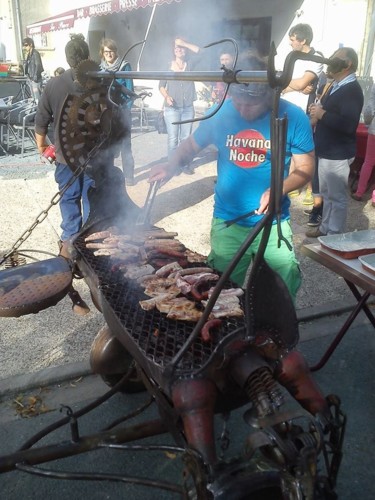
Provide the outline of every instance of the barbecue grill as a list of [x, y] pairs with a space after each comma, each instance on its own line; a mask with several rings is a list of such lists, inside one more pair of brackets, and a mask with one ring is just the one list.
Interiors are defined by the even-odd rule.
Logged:
[[[140, 307], [139, 302], [148, 298], [137, 281], [125, 278], [122, 273], [113, 269], [113, 260], [105, 256], [97, 257], [93, 255], [93, 251], [85, 247], [84, 236], [81, 236], [74, 241], [74, 246], [78, 253], [76, 264], [89, 284], [91, 291], [95, 287], [100, 293], [99, 303], [103, 313], [110, 327], [117, 331], [117, 335], [131, 352], [133, 356], [139, 358], [139, 353], [145, 358], [152, 372], [161, 371], [170, 363], [186, 341], [194, 328], [196, 323], [170, 319], [156, 309], [145, 311]], [[212, 342], [206, 343], [198, 336], [191, 348], [185, 354], [178, 367], [179, 372], [194, 372], [199, 370], [206, 364], [217, 347], [224, 337], [244, 327], [244, 320], [237, 318], [228, 318], [223, 321]]]
[[[95, 256], [93, 250], [86, 247], [85, 239], [89, 234], [117, 225], [123, 233], [132, 234], [136, 220], [145, 220], [124, 189], [125, 182], [121, 171], [109, 163], [106, 154], [98, 151], [100, 145], [112, 143], [104, 131], [117, 113], [112, 103], [105, 109], [105, 90], [97, 87], [82, 98], [68, 95], [59, 123], [64, 151], [68, 162], [76, 176], [89, 164], [87, 171], [95, 180], [95, 189], [89, 194], [90, 216], [82, 230], [67, 248], [69, 258], [52, 259], [45, 269], [30, 264], [19, 268], [16, 282], [13, 274], [3, 275], [4, 292], [0, 294], [0, 315], [22, 315], [12, 289], [20, 283], [27, 292], [23, 297], [27, 313], [36, 312], [55, 303], [71, 290], [72, 275], [82, 275], [89, 287], [95, 304], [103, 314], [112, 336], [120, 342], [119, 358], [129, 355], [137, 362], [142, 379], [158, 406], [161, 419], [130, 429], [128, 433], [114, 430], [99, 437], [79, 438], [77, 419], [72, 413], [67, 419], [72, 428], [72, 440], [65, 446], [52, 446], [33, 455], [33, 450], [28, 450], [39, 438], [32, 439], [16, 454], [0, 459], [0, 472], [18, 468], [32, 473], [31, 465], [114, 443], [122, 443], [168, 430], [183, 450], [187, 472], [193, 478], [194, 488], [187, 494], [203, 500], [211, 498], [244, 498], [256, 490], [258, 499], [267, 490], [272, 476], [272, 492], [284, 498], [313, 497], [316, 492], [324, 493], [324, 498], [331, 498], [340, 460], [345, 421], [336, 397], [324, 398], [312, 379], [307, 364], [299, 353], [292, 350], [298, 339], [298, 328], [294, 306], [283, 282], [266, 264], [263, 257], [272, 219], [278, 208], [278, 194], [281, 199], [282, 171], [276, 167], [272, 169], [270, 210], [248, 238], [254, 238], [263, 230], [262, 241], [252, 269], [242, 305], [246, 315], [242, 318], [225, 318], [206, 343], [199, 335], [202, 324], [220, 290], [234, 285], [228, 280], [232, 270], [250, 243], [250, 239], [246, 241], [218, 282], [201, 320], [196, 323], [169, 319], [156, 309], [144, 311], [138, 302], [147, 298], [138, 282], [125, 277], [108, 256]], [[244, 456], [229, 463], [217, 458], [214, 430], [214, 412], [226, 412], [251, 401], [252, 407], [243, 415], [251, 430], [248, 437]], [[285, 119], [274, 119], [272, 125], [273, 162], [282, 166]], [[47, 297], [41, 297], [34, 293], [34, 283], [41, 275], [54, 278]], [[302, 406], [295, 410], [286, 408], [277, 383], [281, 382]], [[275, 103], [285, 82], [278, 81], [274, 70], [268, 77], [277, 89]], [[318, 473], [317, 456], [323, 454], [327, 477]], [[99, 358], [107, 356], [103, 346], [94, 353]], [[78, 116], [79, 127], [70, 121]]]

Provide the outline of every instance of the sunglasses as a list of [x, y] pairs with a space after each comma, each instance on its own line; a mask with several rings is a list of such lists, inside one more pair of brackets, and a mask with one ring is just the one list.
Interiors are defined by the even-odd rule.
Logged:
[[31, 45], [28, 44], [23, 44], [23, 47], [27, 47]]

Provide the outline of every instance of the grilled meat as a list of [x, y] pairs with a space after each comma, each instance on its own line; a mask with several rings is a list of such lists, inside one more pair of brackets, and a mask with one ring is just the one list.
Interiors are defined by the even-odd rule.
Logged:
[[201, 337], [204, 342], [208, 342], [213, 339], [212, 338], [212, 330], [217, 329], [221, 326], [222, 322], [222, 320], [218, 319], [210, 319], [212, 320], [207, 321], [202, 328], [201, 333]]
[[[244, 313], [241, 307], [240, 302], [238, 296], [231, 294], [222, 294], [220, 293], [211, 312], [212, 318], [235, 317], [243, 317]], [[209, 301], [202, 300], [202, 304], [206, 307], [208, 302]]]

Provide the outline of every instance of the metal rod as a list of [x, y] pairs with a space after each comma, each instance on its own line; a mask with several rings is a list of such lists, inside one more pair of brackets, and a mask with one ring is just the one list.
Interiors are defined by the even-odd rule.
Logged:
[[106, 444], [126, 443], [147, 437], [157, 436], [168, 432], [166, 423], [159, 419], [155, 419], [123, 429], [111, 430], [80, 438], [78, 442], [67, 441], [41, 447], [29, 449], [0, 457], [0, 472], [7, 472], [16, 468], [16, 464], [27, 462], [30, 466], [83, 453], [92, 450], [101, 448]]
[[244, 70], [232, 71], [234, 72], [212, 71], [188, 71], [182, 72], [160, 71], [120, 71], [116, 72], [100, 71], [88, 71], [86, 76], [97, 78], [104, 78], [119, 79], [123, 78], [132, 79], [159, 80], [174, 80], [189, 81], [212, 82], [219, 82], [223, 81], [227, 83], [247, 83], [251, 82], [264, 83], [268, 83], [267, 71], [263, 70], [256, 71]]

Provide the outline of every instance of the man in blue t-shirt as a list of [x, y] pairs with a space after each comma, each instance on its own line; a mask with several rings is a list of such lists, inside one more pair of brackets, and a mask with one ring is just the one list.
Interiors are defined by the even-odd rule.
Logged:
[[[254, 226], [268, 209], [271, 177], [271, 145], [270, 112], [272, 104], [272, 92], [268, 84], [253, 83], [231, 85], [231, 96], [210, 120], [202, 121], [196, 131], [177, 148], [168, 163], [156, 165], [151, 170], [150, 181], [170, 178], [180, 166], [188, 164], [199, 151], [213, 143], [218, 149], [218, 157], [217, 161], [218, 173], [215, 189], [213, 220], [211, 230], [211, 250], [208, 260], [211, 266], [220, 271], [224, 271]], [[289, 211], [290, 201], [287, 193], [302, 187], [311, 180], [314, 170], [314, 146], [310, 123], [305, 113], [298, 107], [288, 102], [280, 100], [279, 116], [288, 115], [288, 125], [285, 158], [281, 226], [284, 237], [292, 244], [292, 236]], [[269, 265], [282, 277], [294, 300], [301, 281], [298, 263], [294, 252], [282, 241], [280, 246], [275, 222], [273, 226], [264, 256]], [[259, 246], [261, 233], [249, 248], [230, 277], [241, 286], [244, 282], [247, 270]], [[256, 70], [266, 70], [265, 62], [253, 57], [247, 59], [248, 66], [243, 69]], [[238, 222], [223, 230], [223, 223], [255, 210], [255, 214]], [[288, 174], [292, 157], [296, 168]]]

